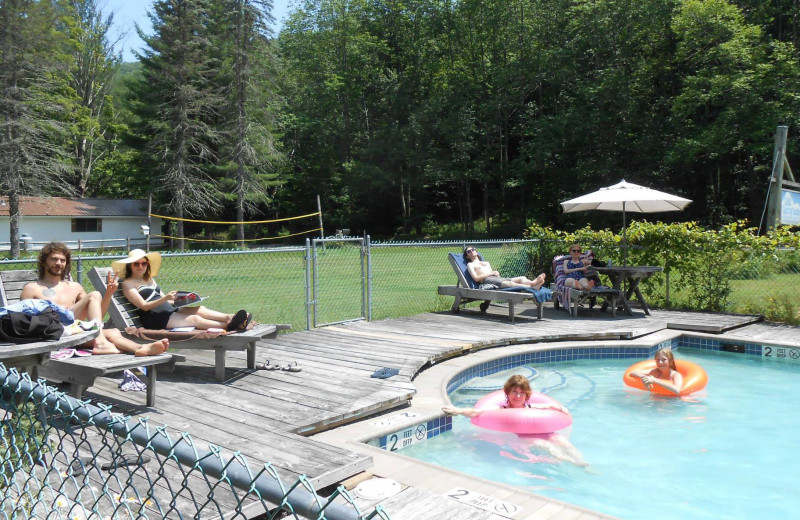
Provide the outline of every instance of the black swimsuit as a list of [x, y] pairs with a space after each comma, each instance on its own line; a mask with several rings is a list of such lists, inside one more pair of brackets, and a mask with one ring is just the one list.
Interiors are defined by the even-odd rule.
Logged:
[[[141, 323], [144, 328], [155, 330], [166, 329], [170, 318], [176, 310], [170, 303], [166, 302], [148, 311], [142, 311], [140, 314]], [[136, 289], [146, 302], [160, 298], [162, 293], [158, 285], [154, 283], [151, 285], [142, 285]]]

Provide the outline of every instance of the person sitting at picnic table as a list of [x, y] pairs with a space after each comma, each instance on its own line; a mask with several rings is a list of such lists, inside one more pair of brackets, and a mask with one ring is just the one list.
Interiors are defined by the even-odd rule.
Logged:
[[490, 263], [484, 260], [474, 247], [469, 246], [464, 250], [463, 257], [467, 264], [467, 268], [470, 275], [476, 283], [481, 284], [481, 289], [485, 285], [492, 285], [502, 289], [510, 287], [530, 287], [537, 291], [541, 288], [545, 281], [545, 274], [541, 273], [535, 280], [531, 280], [524, 276], [513, 277], [513, 278], [502, 277], [498, 271], [492, 269]]
[[[20, 300], [31, 299], [48, 300], [71, 311], [75, 319], [90, 322], [102, 327], [102, 319], [108, 309], [113, 293], [117, 288], [117, 280], [110, 276], [107, 280], [107, 290], [103, 296], [97, 291], [86, 293], [82, 285], [69, 279], [71, 268], [71, 250], [62, 242], [50, 242], [41, 248], [37, 261], [39, 279], [24, 286], [20, 296]], [[103, 354], [132, 353], [138, 356], [150, 356], [164, 353], [169, 348], [169, 339], [164, 339], [150, 343], [140, 344], [123, 336], [119, 330], [114, 328], [104, 328], [97, 338], [84, 347], [92, 349], [92, 354]]]
[[571, 257], [564, 260], [564, 271], [566, 278], [564, 283], [567, 287], [586, 291], [590, 290], [595, 286], [595, 282], [587, 278], [586, 272], [591, 270], [591, 261], [585, 263], [581, 257], [582, 250], [580, 244], [572, 244], [569, 250]]
[[178, 308], [173, 306], [178, 291], [172, 291], [165, 294], [157, 284], [155, 278], [159, 271], [162, 263], [161, 255], [157, 252], [146, 253], [140, 249], [131, 250], [126, 259], [113, 262], [112, 268], [119, 278], [123, 279], [122, 286], [123, 293], [130, 302], [142, 311], [140, 315], [141, 323], [147, 329], [159, 330], [190, 326], [200, 330], [221, 329], [231, 332], [245, 330], [252, 320], [252, 315], [243, 309], [234, 314], [228, 314], [216, 311], [203, 306], [182, 307]]

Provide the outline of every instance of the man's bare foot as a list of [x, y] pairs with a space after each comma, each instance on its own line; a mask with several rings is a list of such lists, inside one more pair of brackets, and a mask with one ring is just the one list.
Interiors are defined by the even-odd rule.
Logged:
[[158, 355], [164, 353], [169, 347], [169, 339], [164, 339], [151, 343], [142, 345], [137, 351], [136, 349], [135, 356], [149, 356]]
[[541, 288], [545, 282], [546, 277], [545, 273], [542, 273], [534, 279], [531, 284], [531, 287], [537, 290]]

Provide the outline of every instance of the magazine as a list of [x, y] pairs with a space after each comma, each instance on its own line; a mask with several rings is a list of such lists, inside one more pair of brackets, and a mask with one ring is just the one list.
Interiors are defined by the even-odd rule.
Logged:
[[177, 308], [188, 306], [197, 305], [208, 297], [202, 297], [195, 292], [187, 291], [178, 291], [172, 305]]

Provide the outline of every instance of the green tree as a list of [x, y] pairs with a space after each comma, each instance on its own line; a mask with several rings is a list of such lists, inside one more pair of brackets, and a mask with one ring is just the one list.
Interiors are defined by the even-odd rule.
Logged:
[[[212, 124], [222, 105], [222, 99], [212, 80], [219, 64], [213, 58], [210, 36], [209, 2], [205, 0], [189, 2], [178, 0], [157, 0], [149, 14], [153, 24], [154, 35], [149, 36], [139, 32], [147, 47], [139, 57], [142, 64], [142, 76], [131, 88], [134, 99], [132, 107], [139, 120], [135, 131], [144, 149], [142, 168], [153, 172], [151, 188], [158, 195], [161, 205], [180, 219], [211, 214], [220, 207], [214, 182], [209, 173], [215, 162], [215, 144], [220, 137]], [[184, 249], [184, 220], [177, 220], [177, 231], [180, 249]]]
[[[220, 180], [220, 193], [233, 201], [235, 208], [235, 221], [244, 222], [245, 215], [254, 213], [260, 204], [269, 204], [274, 196], [274, 189], [280, 184], [279, 173], [282, 157], [276, 146], [277, 116], [279, 105], [277, 94], [277, 65], [270, 40], [271, 2], [258, 0], [229, 0], [219, 5], [218, 34], [218, 50], [222, 50], [220, 74], [217, 79], [223, 93], [226, 107], [221, 113], [220, 123], [222, 144], [218, 169], [222, 176]], [[235, 226], [240, 246], [244, 245], [244, 224]]]
[[69, 91], [63, 80], [64, 56], [60, 51], [63, 47], [63, 36], [56, 30], [58, 17], [50, 2], [31, 0], [3, 0], [0, 4], [0, 188], [9, 198], [11, 258], [19, 256], [19, 233], [20, 197], [24, 195], [40, 195], [50, 193], [68, 194], [72, 189], [60, 182], [66, 166], [63, 144], [65, 135], [63, 126], [64, 110]]
[[110, 93], [121, 58], [108, 37], [109, 30], [113, 22], [113, 15], [105, 16], [95, 0], [66, 0], [65, 32], [68, 38], [68, 53], [73, 59], [69, 74], [69, 84], [76, 97], [71, 112], [71, 125], [73, 156], [75, 163], [74, 185], [79, 196], [87, 196], [96, 162], [115, 149], [112, 141], [116, 138], [117, 123], [114, 119], [115, 113], [109, 102]]

